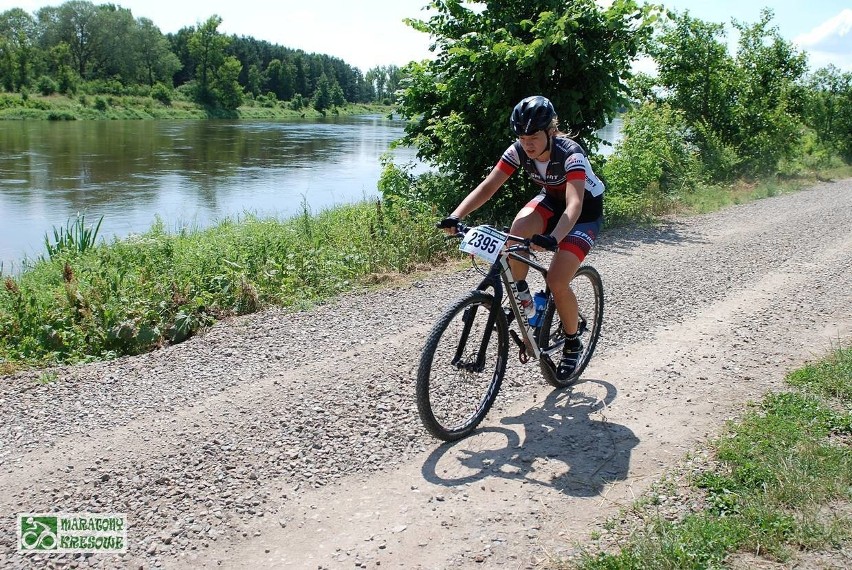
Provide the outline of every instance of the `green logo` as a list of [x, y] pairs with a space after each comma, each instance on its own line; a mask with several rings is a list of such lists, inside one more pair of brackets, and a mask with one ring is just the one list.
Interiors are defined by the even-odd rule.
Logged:
[[94, 553], [103, 552], [122, 553], [127, 551], [127, 522], [125, 514], [75, 513], [18, 513], [18, 553], [34, 552], [65, 553]]
[[45, 516], [19, 515], [19, 549], [22, 551], [51, 551], [58, 549], [58, 531], [59, 525], [57, 516]]

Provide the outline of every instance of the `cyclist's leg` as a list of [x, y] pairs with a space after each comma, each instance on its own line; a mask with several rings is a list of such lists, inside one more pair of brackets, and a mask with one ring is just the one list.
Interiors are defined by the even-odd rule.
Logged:
[[559, 245], [559, 249], [552, 260], [547, 280], [553, 295], [556, 306], [566, 334], [571, 335], [577, 333], [578, 319], [577, 299], [568, 285], [582, 262], [593, 246], [602, 226], [602, 219], [591, 222], [577, 223]]
[[571, 335], [577, 333], [578, 319], [578, 309], [577, 300], [572, 290], [568, 285], [576, 272], [581, 262], [575, 252], [560, 248], [554, 256], [548, 269], [547, 282], [553, 296], [555, 305], [566, 334]]
[[[546, 193], [542, 192], [526, 204], [517, 214], [510, 229], [510, 233], [521, 237], [528, 238], [537, 233], [541, 233], [545, 230], [547, 223], [554, 215], [554, 211], [547, 198]], [[522, 262], [510, 259], [509, 262], [512, 274], [516, 280], [525, 280], [530, 266]]]

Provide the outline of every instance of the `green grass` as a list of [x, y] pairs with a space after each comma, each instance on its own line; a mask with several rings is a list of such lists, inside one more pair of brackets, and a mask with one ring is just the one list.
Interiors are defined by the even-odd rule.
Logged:
[[44, 96], [32, 94], [25, 98], [16, 93], [0, 93], [0, 120], [126, 120], [236, 118], [247, 119], [272, 119], [317, 118], [330, 115], [387, 114], [392, 111], [391, 107], [375, 104], [351, 104], [321, 112], [309, 107], [297, 110], [291, 109], [286, 102], [276, 102], [273, 106], [248, 100], [234, 112], [220, 112], [208, 110], [190, 101], [176, 99], [169, 105], [165, 105], [148, 96], [97, 94], [72, 97], [61, 95]]
[[673, 210], [683, 213], [707, 213], [717, 211], [723, 208], [760, 199], [781, 195], [797, 191], [820, 181], [841, 179], [852, 177], [852, 166], [844, 165], [833, 165], [835, 166], [784, 178], [774, 178], [751, 182], [739, 181], [729, 185], [722, 186], [718, 185], [700, 186], [691, 192], [683, 193], [672, 206]]
[[852, 349], [838, 350], [820, 362], [791, 373], [787, 381], [798, 390], [768, 396], [738, 423], [732, 423], [713, 446], [720, 468], [706, 471], [694, 480], [694, 491], [705, 495], [706, 508], [677, 521], [668, 521], [654, 514], [650, 505], [639, 506], [646, 521], [645, 527], [632, 535], [628, 544], [615, 553], [587, 553], [579, 564], [560, 564], [585, 570], [622, 569], [688, 569], [723, 568], [732, 553], [746, 552], [775, 561], [788, 561], [795, 553], [834, 548], [852, 540], [852, 520], [847, 516], [831, 514], [829, 506], [852, 501], [852, 454], [850, 450], [852, 423]]
[[[179, 342], [223, 316], [251, 313], [265, 306], [304, 307], [363, 285], [369, 276], [410, 271], [446, 256], [449, 245], [434, 228], [435, 213], [395, 210], [377, 203], [361, 203], [312, 214], [304, 206], [302, 214], [288, 220], [260, 219], [249, 214], [203, 230], [188, 228], [168, 233], [160, 223], [142, 236], [90, 246], [54, 248], [50, 255], [28, 263], [22, 274], [0, 278], [0, 370], [104, 359], [147, 351], [167, 343]], [[74, 233], [75, 224], [63, 231]]]

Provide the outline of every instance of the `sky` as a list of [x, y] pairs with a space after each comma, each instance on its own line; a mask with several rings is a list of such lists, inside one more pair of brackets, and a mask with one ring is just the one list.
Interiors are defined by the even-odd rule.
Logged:
[[[116, 0], [112, 3], [131, 10], [134, 16], [150, 18], [164, 34], [203, 22], [215, 14], [223, 19], [219, 32], [246, 36], [291, 48], [335, 56], [365, 72], [379, 65], [404, 65], [410, 61], [430, 58], [428, 35], [416, 31], [403, 23], [403, 18], [428, 19], [429, 12], [424, 10], [430, 0], [323, 0], [314, 2], [301, 0]], [[772, 22], [783, 37], [808, 52], [812, 70], [832, 63], [843, 70], [852, 71], [852, 0], [712, 0], [656, 0], [669, 8], [681, 12], [689, 10], [691, 16], [707, 21], [729, 24], [732, 18], [748, 24], [757, 22], [762, 7], [770, 7], [776, 14]], [[0, 0], [0, 12], [17, 6], [33, 14], [40, 7], [61, 5], [64, 1], [22, 0]], [[729, 25], [729, 43], [735, 46], [736, 34]], [[94, 0], [95, 4], [108, 3]]]

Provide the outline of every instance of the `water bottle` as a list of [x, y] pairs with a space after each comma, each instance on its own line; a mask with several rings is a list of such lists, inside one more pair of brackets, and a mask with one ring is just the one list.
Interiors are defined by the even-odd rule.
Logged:
[[535, 327], [540, 326], [546, 308], [547, 300], [547, 296], [544, 291], [540, 291], [534, 294], [534, 302], [535, 312], [533, 317], [529, 319], [530, 325]]

